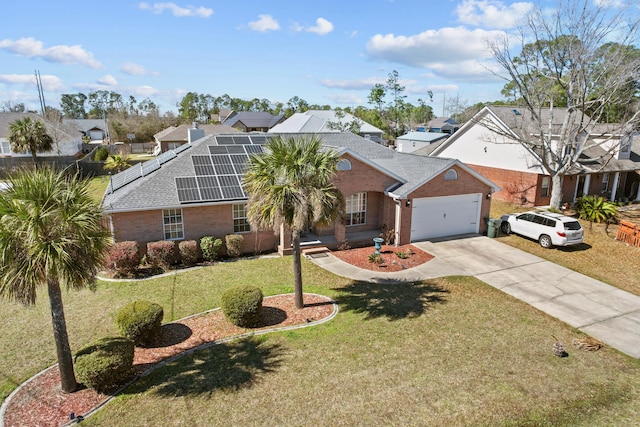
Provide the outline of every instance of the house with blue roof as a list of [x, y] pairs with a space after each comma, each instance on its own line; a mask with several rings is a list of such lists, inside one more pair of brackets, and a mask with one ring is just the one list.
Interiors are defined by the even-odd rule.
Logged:
[[420, 150], [429, 152], [435, 149], [438, 145], [449, 137], [449, 134], [438, 132], [432, 132], [412, 131], [404, 135], [400, 136], [396, 140], [396, 150], [399, 152], [408, 153], [412, 153]]
[[[257, 230], [247, 220], [248, 196], [243, 187], [243, 176], [250, 156], [261, 154], [272, 133], [247, 134], [210, 135], [161, 154], [156, 158], [134, 166], [113, 176], [102, 201], [102, 206], [116, 242], [134, 240], [143, 248], [148, 242], [160, 240], [199, 240], [203, 235], [220, 237], [235, 233], [244, 235], [244, 253], [276, 252], [287, 253], [291, 247], [288, 233], [283, 230], [277, 235], [271, 230]], [[499, 189], [494, 184], [458, 160], [401, 153], [349, 132], [316, 133], [326, 149], [335, 150], [341, 156], [334, 182], [344, 195], [346, 206], [345, 215], [329, 227], [309, 229], [303, 237], [303, 244], [319, 244], [333, 249], [344, 242], [368, 244], [384, 230], [393, 230], [394, 242], [399, 245], [421, 240], [486, 231], [486, 219], [489, 214], [491, 193]], [[304, 137], [312, 134], [282, 134], [283, 137]]]

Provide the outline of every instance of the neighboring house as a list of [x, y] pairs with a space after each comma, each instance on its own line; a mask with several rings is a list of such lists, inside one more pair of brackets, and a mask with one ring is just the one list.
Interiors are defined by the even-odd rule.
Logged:
[[81, 136], [89, 138], [90, 143], [102, 143], [108, 140], [108, 127], [106, 119], [64, 119], [63, 123], [67, 126], [76, 130], [81, 133]]
[[[154, 135], [155, 140], [159, 149], [162, 153], [193, 141], [193, 140], [207, 136], [217, 134], [240, 133], [240, 131], [230, 126], [222, 124], [199, 124], [195, 122], [190, 125], [171, 126]], [[156, 148], [156, 153], [159, 152]]]
[[46, 128], [48, 133], [54, 141], [53, 150], [45, 152], [38, 152], [37, 157], [58, 157], [75, 156], [82, 150], [82, 141], [81, 134], [73, 128], [70, 128], [63, 123], [53, 123], [45, 120], [39, 115], [32, 113], [0, 113], [0, 157], [13, 157], [17, 158], [22, 157], [31, 157], [31, 153], [16, 153], [12, 152], [8, 138], [9, 134], [9, 127], [12, 122], [22, 119], [26, 117], [43, 122]]
[[237, 113], [231, 113], [226, 119], [221, 122], [225, 125], [230, 126], [242, 132], [266, 132], [285, 119], [282, 114], [275, 116], [267, 112], [239, 112]]
[[378, 143], [383, 143], [383, 131], [376, 127], [348, 113], [344, 112], [337, 113], [332, 110], [310, 110], [303, 113], [295, 113], [290, 117], [270, 130], [269, 133], [313, 133], [340, 132], [354, 122], [358, 123], [360, 127], [359, 135], [367, 139], [373, 140]]
[[217, 114], [215, 114], [215, 113], [211, 115], [211, 120], [212, 122], [223, 123], [227, 118], [231, 116], [234, 112], [232, 109], [228, 108], [221, 108]]
[[455, 133], [461, 126], [455, 119], [449, 117], [445, 118], [435, 118], [429, 121], [426, 126], [427, 130], [431, 132], [451, 134]]
[[396, 139], [396, 148], [397, 152], [412, 153], [422, 149], [421, 154], [426, 155], [433, 150], [442, 142], [448, 138], [449, 134], [431, 132], [413, 131], [401, 136]]
[[[496, 126], [508, 132], [526, 127], [529, 114], [512, 107], [486, 106], [429, 155], [433, 156], [457, 158], [502, 188], [494, 197], [511, 202], [535, 206], [542, 206], [550, 204], [551, 188], [551, 178], [542, 168], [540, 158], [517, 142], [506, 139], [491, 130], [489, 126]], [[612, 200], [631, 199], [640, 200], [638, 170], [640, 170], [640, 139], [637, 132], [625, 135], [615, 135], [608, 131], [614, 126], [603, 124], [594, 127], [590, 135], [584, 135], [585, 141], [601, 144], [588, 149], [582, 154], [580, 162], [564, 176], [562, 192], [562, 203], [571, 203], [583, 195], [602, 195]], [[555, 108], [551, 126], [559, 128], [565, 116], [566, 109]], [[543, 123], [548, 123], [550, 114], [548, 110], [544, 114]], [[493, 124], [488, 126], [482, 122]]]
[[[244, 236], [244, 253], [253, 253], [277, 250], [286, 254], [291, 248], [290, 233], [281, 232], [278, 237], [272, 230], [256, 231], [247, 220], [247, 196], [241, 183], [249, 155], [262, 153], [264, 145], [273, 134], [211, 135], [166, 152], [154, 159], [134, 166], [112, 177], [101, 205], [110, 224], [115, 241], [133, 240], [139, 242], [141, 249], [149, 241], [164, 240], [197, 240], [206, 235], [221, 237], [238, 232]], [[397, 152], [348, 132], [318, 134], [326, 148], [336, 150], [341, 157], [334, 183], [345, 196], [346, 214], [329, 227], [309, 229], [304, 241], [336, 248], [341, 242], [372, 244], [371, 238], [379, 236], [383, 229], [394, 230], [396, 243], [402, 245], [410, 242], [453, 235], [485, 232], [490, 206], [490, 194], [498, 188], [479, 174], [457, 160], [419, 156]]]

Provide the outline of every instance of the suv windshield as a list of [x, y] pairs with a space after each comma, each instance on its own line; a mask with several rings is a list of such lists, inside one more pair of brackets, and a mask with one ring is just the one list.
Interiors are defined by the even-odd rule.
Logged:
[[572, 222], [568, 222], [564, 223], [564, 226], [565, 230], [580, 230], [581, 228], [581, 226], [579, 222], [577, 221], [570, 221]]

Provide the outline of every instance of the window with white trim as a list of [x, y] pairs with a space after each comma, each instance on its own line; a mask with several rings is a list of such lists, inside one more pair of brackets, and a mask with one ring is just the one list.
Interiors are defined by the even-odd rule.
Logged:
[[604, 173], [602, 177], [601, 191], [603, 192], [607, 192], [609, 188], [610, 173]]
[[456, 180], [458, 179], [458, 175], [456, 170], [452, 169], [449, 169], [445, 174], [444, 180]]
[[352, 169], [352, 167], [351, 162], [347, 159], [341, 159], [337, 162], [337, 166], [336, 167], [338, 171], [348, 171]]
[[362, 192], [360, 193], [356, 193], [351, 195], [346, 198], [346, 225], [349, 226], [358, 225], [362, 225], [366, 223], [366, 192]]
[[182, 209], [164, 209], [163, 212], [163, 218], [164, 240], [178, 240], [184, 238], [184, 233], [183, 220]]
[[246, 202], [241, 204], [233, 204], [233, 221], [234, 233], [241, 233], [250, 232], [251, 230], [250, 224], [247, 217], [247, 206]]
[[550, 183], [550, 177], [545, 175], [542, 179], [541, 186], [541, 192], [540, 196], [543, 197], [549, 197]]
[[0, 141], [0, 154], [4, 155], [8, 155], [12, 154], [10, 144], [8, 140], [4, 140]]

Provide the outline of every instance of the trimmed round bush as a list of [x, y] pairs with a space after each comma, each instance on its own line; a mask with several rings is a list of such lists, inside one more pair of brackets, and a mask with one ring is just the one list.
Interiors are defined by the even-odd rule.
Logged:
[[143, 300], [137, 300], [126, 305], [119, 310], [116, 316], [116, 322], [119, 332], [126, 337], [132, 339], [135, 343], [135, 345], [143, 347], [152, 345], [158, 341], [161, 333], [161, 324], [163, 317], [163, 308], [159, 305], [155, 303]]
[[147, 243], [147, 259], [152, 265], [161, 267], [165, 270], [169, 269], [172, 265], [176, 264], [178, 259], [177, 255], [175, 242], [164, 240]]
[[222, 249], [223, 243], [222, 239], [211, 236], [205, 236], [200, 239], [200, 246], [202, 253], [204, 259], [208, 261], [213, 261], [218, 258], [219, 253]]
[[113, 244], [109, 249], [107, 260], [107, 267], [121, 274], [128, 275], [136, 271], [140, 263], [140, 256], [137, 242], [133, 241], [121, 241]]
[[230, 288], [222, 296], [222, 310], [227, 319], [235, 325], [243, 327], [252, 327], [258, 325], [262, 319], [262, 310], [263, 294], [260, 288], [249, 285]]
[[181, 261], [184, 266], [192, 266], [196, 264], [200, 258], [198, 248], [197, 241], [193, 240], [188, 240], [179, 242], [178, 247]]
[[123, 385], [131, 378], [135, 346], [133, 340], [125, 337], [105, 337], [89, 344], [78, 351], [75, 357], [75, 371], [78, 381], [86, 386], [99, 392], [111, 392]]

